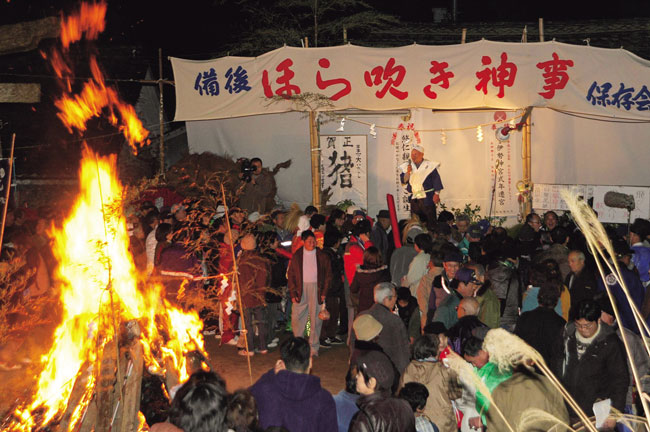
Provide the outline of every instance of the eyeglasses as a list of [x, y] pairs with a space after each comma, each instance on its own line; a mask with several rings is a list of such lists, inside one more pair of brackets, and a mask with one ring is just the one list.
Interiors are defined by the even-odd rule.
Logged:
[[597, 323], [595, 322], [590, 322], [587, 324], [581, 324], [575, 323], [575, 325], [576, 329], [583, 330], [587, 330], [591, 329], [597, 325]]

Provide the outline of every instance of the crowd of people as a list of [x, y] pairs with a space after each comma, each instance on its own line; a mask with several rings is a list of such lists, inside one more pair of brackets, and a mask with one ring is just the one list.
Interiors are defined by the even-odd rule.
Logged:
[[[504, 431], [504, 419], [489, 408], [495, 403], [515, 429], [525, 408], [539, 408], [568, 423], [579, 419], [575, 411], [566, 407], [557, 389], [531, 364], [507, 368], [492, 362], [485, 341], [496, 328], [509, 331], [537, 350], [587, 416], [594, 416], [594, 403], [608, 400], [613, 412], [640, 414], [639, 392], [631, 376], [631, 359], [644, 377], [650, 366], [641, 338], [644, 331], [635, 318], [631, 307], [639, 309], [647, 324], [650, 313], [650, 221], [638, 218], [630, 227], [608, 228], [615, 252], [609, 260], [618, 262], [633, 306], [613, 273], [600, 278], [583, 235], [569, 219], [552, 212], [529, 214], [516, 234], [483, 220], [473, 223], [467, 215], [441, 211], [433, 222], [414, 215], [393, 227], [388, 210], [380, 210], [374, 219], [358, 207], [334, 208], [324, 215], [311, 205], [302, 211], [275, 209], [265, 214], [232, 208], [201, 216], [197, 233], [188, 228], [197, 221], [191, 201], [160, 209], [147, 200], [127, 220], [135, 265], [145, 273], [162, 279], [172, 302], [185, 278], [194, 281], [189, 289], [203, 290], [216, 285], [217, 321], [206, 320], [205, 334], [216, 334], [223, 344], [236, 345], [241, 356], [264, 355], [279, 345], [281, 360], [249, 389], [227, 394], [222, 377], [199, 371], [175, 394], [168, 422], [154, 426], [151, 431], [349, 431]], [[40, 218], [29, 228], [11, 211], [5, 235], [14, 249], [25, 253], [35, 270], [27, 291], [30, 296], [42, 292], [54, 265]], [[333, 345], [348, 344], [350, 357], [344, 390], [333, 397], [310, 372], [313, 360]], [[449, 365], [454, 355], [469, 363], [491, 394], [483, 394]], [[188, 238], [209, 238], [213, 248], [188, 249]], [[610, 415], [602, 426], [605, 430], [624, 427]], [[624, 332], [634, 353], [630, 360], [621, 341]], [[239, 279], [241, 307], [233, 281], [236, 271]], [[614, 306], [620, 313], [620, 321], [615, 319]], [[248, 338], [240, 337], [246, 325]]]
[[[537, 350], [587, 416], [594, 416], [594, 403], [607, 399], [612, 412], [640, 414], [639, 391], [635, 385], [620, 335], [624, 331], [634, 350], [634, 361], [642, 377], [648, 374], [649, 362], [626, 294], [612, 274], [601, 280], [581, 232], [568, 219], [550, 211], [541, 216], [531, 213], [514, 236], [484, 220], [472, 224], [468, 216], [441, 211], [432, 229], [414, 216], [399, 223], [401, 245], [396, 248], [388, 212], [382, 209], [373, 220], [359, 208], [332, 209], [326, 217], [310, 206], [298, 216], [277, 209], [262, 218], [247, 218], [240, 208], [230, 212], [232, 230], [223, 232], [220, 272], [232, 270], [231, 244], [238, 262], [245, 321], [251, 326], [247, 348], [238, 341], [238, 312], [222, 315], [221, 342], [238, 344], [241, 355], [264, 355], [278, 343], [284, 329], [293, 334], [280, 346], [282, 360], [249, 389], [257, 410], [255, 430], [280, 426], [292, 431], [445, 431], [506, 430], [504, 419], [489, 408], [496, 403], [514, 429], [526, 408], [539, 408], [567, 423], [579, 420], [576, 412], [566, 406], [558, 390], [530, 364], [507, 368], [490, 361], [490, 351], [484, 343], [494, 329], [506, 329]], [[648, 319], [650, 300], [646, 293], [650, 278], [650, 221], [638, 219], [630, 227], [608, 228], [616, 254], [609, 259], [618, 262], [635, 307]], [[310, 374], [311, 364], [320, 353], [335, 344], [349, 346], [350, 357], [344, 390], [333, 396], [321, 387], [319, 378]], [[470, 363], [491, 394], [485, 396], [448, 364], [451, 355]], [[612, 414], [601, 426], [607, 431], [618, 427]], [[614, 319], [613, 306], [620, 310], [621, 323]], [[615, 301], [613, 305], [606, 293], [605, 282]]]

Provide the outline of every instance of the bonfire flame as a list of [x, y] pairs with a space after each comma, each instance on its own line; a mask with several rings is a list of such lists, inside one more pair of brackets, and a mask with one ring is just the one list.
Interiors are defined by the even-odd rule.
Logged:
[[[57, 276], [61, 281], [61, 300], [64, 310], [62, 324], [56, 329], [54, 346], [41, 360], [44, 367], [38, 381], [38, 390], [34, 400], [28, 407], [17, 410], [16, 414], [22, 420], [21, 430], [29, 430], [36, 425], [32, 413], [37, 409], [41, 410], [39, 422], [44, 425], [56, 418], [66, 407], [73, 387], [80, 374], [100, 358], [105, 344], [117, 336], [113, 323], [115, 318], [119, 321], [139, 320], [143, 328], [141, 339], [146, 364], [152, 369], [162, 371], [171, 366], [183, 381], [188, 377], [186, 353], [193, 351], [205, 352], [201, 332], [203, 324], [196, 312], [188, 313], [174, 307], [164, 298], [162, 286], [145, 283], [136, 270], [128, 248], [129, 242], [125, 218], [119, 206], [109, 206], [118, 210], [109, 215], [107, 204], [120, 200], [123, 190], [116, 176], [115, 157], [101, 158], [85, 148], [80, 173], [81, 191], [70, 215], [60, 229], [54, 227], [50, 233], [54, 241], [53, 250], [58, 262]], [[86, 394], [90, 395], [94, 389], [95, 380], [93, 376], [86, 384]], [[81, 406], [76, 409], [78, 421], [85, 407]]]
[[[9, 430], [25, 432], [58, 422], [70, 403], [71, 418], [67, 430], [73, 430], [79, 424], [94, 393], [104, 349], [115, 348], [122, 322], [137, 320], [141, 331], [139, 342], [142, 346], [144, 361], [151, 371], [176, 373], [181, 382], [188, 378], [187, 353], [196, 351], [205, 356], [201, 331], [203, 324], [196, 312], [188, 313], [171, 305], [165, 298], [163, 286], [150, 282], [137, 272], [130, 253], [126, 222], [120, 202], [124, 192], [117, 178], [116, 157], [101, 157], [84, 147], [80, 171], [80, 193], [70, 213], [61, 227], [52, 227], [49, 233], [53, 240], [53, 252], [58, 262], [56, 273], [60, 284], [60, 297], [63, 308], [61, 325], [55, 330], [53, 346], [40, 360], [42, 368], [33, 400], [15, 410], [16, 422]], [[90, 58], [92, 77], [77, 96], [70, 94], [72, 70], [61, 53], [55, 50], [50, 57], [59, 78], [67, 81], [67, 93], [55, 102], [61, 119], [68, 128], [84, 131], [88, 120], [107, 113], [110, 122], [121, 130], [134, 150], [146, 140], [147, 134], [131, 106], [121, 102], [116, 90], [107, 86], [95, 57]], [[93, 40], [104, 29], [105, 3], [91, 5], [83, 4], [78, 14], [62, 21], [61, 42], [66, 49], [84, 35]], [[73, 388], [83, 390], [79, 403], [70, 400]]]
[[107, 7], [106, 3], [100, 3], [95, 4], [83, 3], [78, 13], [62, 19], [61, 26], [61, 32], [60, 36], [63, 47], [67, 50], [71, 44], [80, 41], [84, 33], [89, 41], [96, 39], [105, 28], [105, 18]]
[[71, 86], [72, 70], [65, 54], [71, 44], [80, 40], [84, 34], [88, 40], [96, 39], [100, 33], [104, 30], [105, 24], [106, 3], [89, 4], [83, 3], [78, 13], [62, 20], [61, 29], [61, 40], [65, 53], [55, 50], [50, 55], [50, 61], [57, 77], [65, 81], [64, 93], [60, 99], [56, 100], [55, 104], [59, 111], [58, 116], [71, 133], [75, 130], [82, 132], [86, 130], [86, 124], [91, 118], [100, 117], [106, 109], [109, 122], [120, 130], [129, 144], [133, 152], [137, 153], [138, 146], [149, 144], [147, 138], [149, 133], [138, 118], [132, 106], [122, 101], [115, 88], [106, 85], [104, 76], [94, 55], [90, 56], [91, 79], [85, 83], [81, 91], [73, 95]]

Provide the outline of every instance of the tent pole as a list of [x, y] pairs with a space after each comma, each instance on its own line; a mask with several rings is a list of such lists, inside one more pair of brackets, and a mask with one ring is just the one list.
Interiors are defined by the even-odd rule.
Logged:
[[314, 111], [310, 111], [309, 114], [310, 142], [311, 163], [312, 179], [312, 204], [321, 212], [321, 200], [320, 185], [321, 181], [320, 168], [320, 150], [319, 146], [318, 133], [316, 114]]
[[530, 191], [525, 197], [523, 218], [532, 212], [532, 196], [531, 173], [531, 122], [532, 108], [530, 113], [525, 120], [525, 133], [522, 134], [523, 146], [522, 156], [523, 162], [523, 179], [525, 187]]

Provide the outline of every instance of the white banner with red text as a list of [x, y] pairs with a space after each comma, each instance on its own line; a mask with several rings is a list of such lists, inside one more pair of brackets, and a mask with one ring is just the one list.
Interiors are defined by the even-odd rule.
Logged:
[[[354, 109], [373, 110], [391, 110], [417, 107], [446, 110], [456, 110], [480, 107], [499, 109], [514, 109], [531, 106], [626, 118], [650, 118], [650, 62], [622, 49], [608, 49], [551, 42], [539, 43], [516, 43], [494, 42], [484, 40], [467, 44], [438, 46], [413, 45], [395, 48], [369, 48], [351, 45], [321, 48], [283, 47], [255, 58], [231, 57], [200, 61], [171, 58], [174, 74], [176, 94], [176, 120], [204, 120], [293, 111]], [[320, 94], [327, 98], [308, 99], [309, 94]]]

